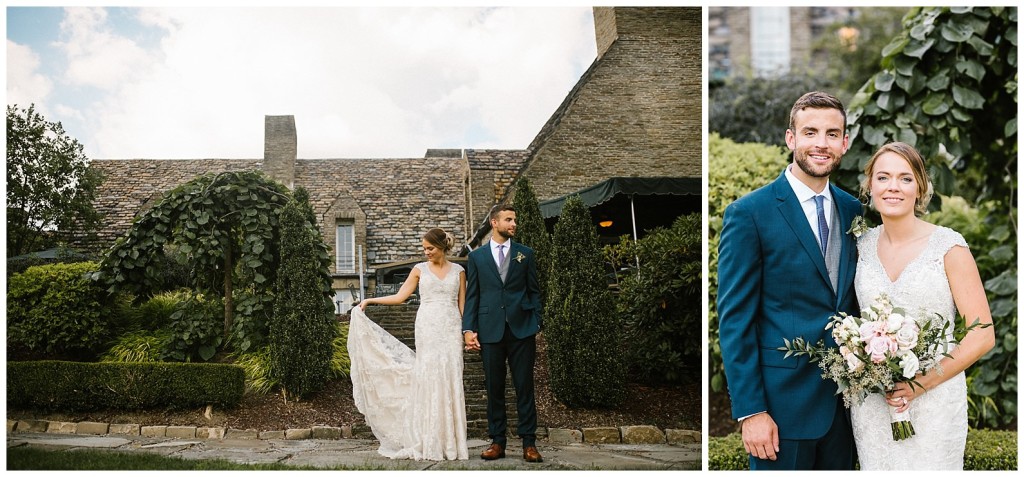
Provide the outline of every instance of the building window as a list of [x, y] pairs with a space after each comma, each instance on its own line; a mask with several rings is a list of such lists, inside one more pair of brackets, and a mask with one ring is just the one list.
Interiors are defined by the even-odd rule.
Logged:
[[790, 16], [788, 7], [752, 7], [750, 16], [751, 26], [751, 65], [756, 75], [763, 77], [788, 73], [790, 62]]
[[350, 223], [340, 223], [337, 225], [336, 238], [336, 273], [356, 273], [355, 264], [356, 260], [355, 247], [354, 224]]

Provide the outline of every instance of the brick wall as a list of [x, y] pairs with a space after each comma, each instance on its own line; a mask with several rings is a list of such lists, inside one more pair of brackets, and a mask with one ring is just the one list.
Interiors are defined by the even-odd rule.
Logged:
[[[340, 199], [359, 208], [356, 212], [357, 243], [363, 243], [367, 266], [416, 258], [422, 255], [421, 236], [432, 227], [440, 227], [456, 236], [456, 250], [464, 244], [466, 199], [463, 186], [468, 172], [465, 162], [458, 158], [424, 158], [420, 159], [327, 159], [297, 160], [295, 185], [304, 187], [309, 191], [312, 205], [320, 223], [325, 240], [333, 252], [336, 219], [344, 208], [332, 207]], [[365, 226], [365, 243], [359, 235], [360, 224]]]
[[[701, 8], [614, 8], [616, 39], [584, 75], [529, 147], [532, 156], [524, 170], [540, 201], [562, 196], [615, 176], [646, 176], [699, 177], [701, 173], [702, 24]], [[613, 24], [606, 10], [595, 9], [599, 37]]]
[[106, 175], [106, 179], [98, 189], [94, 205], [97, 211], [106, 217], [99, 228], [96, 242], [86, 242], [81, 238], [73, 242], [74, 247], [97, 253], [104, 250], [128, 230], [136, 214], [154, 204], [168, 191], [203, 174], [261, 169], [261, 160], [231, 159], [164, 160], [101, 160], [93, 159], [90, 165]]

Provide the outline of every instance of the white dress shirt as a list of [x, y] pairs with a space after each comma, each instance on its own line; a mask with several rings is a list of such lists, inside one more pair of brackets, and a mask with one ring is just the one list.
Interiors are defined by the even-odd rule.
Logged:
[[[501, 264], [498, 258], [498, 250], [499, 244], [493, 240], [493, 237], [490, 241], [490, 246], [492, 254], [492, 257], [496, 264], [500, 270]], [[505, 246], [503, 252], [506, 257], [508, 256], [510, 250], [511, 240], [507, 240], [502, 244], [499, 245]]]
[[823, 205], [826, 223], [831, 224], [831, 217], [833, 210], [830, 188], [827, 185], [820, 194], [815, 192], [793, 175], [790, 169], [794, 165], [790, 164], [785, 171], [785, 175], [797, 198], [803, 210], [808, 223], [818, 242], [821, 246], [821, 237], [819, 236], [816, 206], [814, 196], [819, 195], [824, 196]]

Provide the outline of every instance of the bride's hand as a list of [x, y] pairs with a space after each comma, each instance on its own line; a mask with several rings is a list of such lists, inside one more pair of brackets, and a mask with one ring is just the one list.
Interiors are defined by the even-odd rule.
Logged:
[[895, 388], [886, 394], [886, 402], [891, 406], [896, 408], [897, 412], [905, 412], [910, 406], [910, 402], [926, 391], [921, 386], [913, 386], [905, 382], [901, 382], [896, 384]]
[[370, 304], [370, 302], [369, 304], [370, 299], [364, 299], [357, 305], [361, 310], [365, 312], [366, 306]]

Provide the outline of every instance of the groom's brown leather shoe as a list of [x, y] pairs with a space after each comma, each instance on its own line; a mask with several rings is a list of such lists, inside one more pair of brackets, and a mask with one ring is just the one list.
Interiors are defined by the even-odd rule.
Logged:
[[538, 451], [536, 447], [530, 446], [524, 448], [523, 452], [524, 460], [527, 462], [536, 463], [543, 462], [542, 456]]
[[483, 460], [493, 460], [505, 457], [505, 449], [501, 445], [497, 444], [492, 444], [480, 454]]

